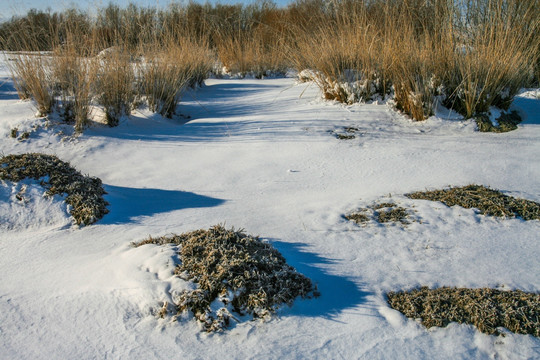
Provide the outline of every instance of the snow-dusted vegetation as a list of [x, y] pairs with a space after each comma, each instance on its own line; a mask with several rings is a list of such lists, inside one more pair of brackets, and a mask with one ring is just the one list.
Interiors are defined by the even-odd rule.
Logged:
[[312, 1], [298, 1], [281, 9], [266, 1], [252, 5], [174, 5], [165, 10], [109, 5], [94, 17], [72, 10], [59, 14], [33, 12], [0, 25], [0, 148], [0, 358], [276, 358], [530, 359], [539, 357], [539, 275], [540, 129], [538, 1]]

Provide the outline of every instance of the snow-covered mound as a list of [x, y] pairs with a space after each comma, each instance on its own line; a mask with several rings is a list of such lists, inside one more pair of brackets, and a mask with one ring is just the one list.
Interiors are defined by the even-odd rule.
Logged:
[[71, 216], [68, 211], [68, 207], [65, 203], [63, 197], [59, 195], [48, 196], [45, 189], [35, 180], [28, 180], [15, 183], [10, 181], [0, 181], [0, 230], [4, 231], [15, 230], [45, 230], [55, 228], [61, 228], [71, 224]]

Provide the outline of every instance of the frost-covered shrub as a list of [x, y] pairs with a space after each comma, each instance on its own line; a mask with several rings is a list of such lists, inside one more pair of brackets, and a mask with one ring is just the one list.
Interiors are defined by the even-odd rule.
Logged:
[[422, 324], [428, 328], [435, 326], [440, 327], [445, 327], [451, 322], [470, 324], [476, 326], [479, 331], [489, 334], [499, 334], [498, 327], [503, 327], [515, 333], [522, 334], [530, 334], [540, 338], [540, 294], [534, 293], [527, 293], [519, 290], [507, 291], [486, 288], [474, 289], [445, 287], [437, 289], [430, 289], [426, 287], [410, 291], [393, 292], [387, 293], [389, 305], [411, 319], [421, 319]]
[[206, 230], [198, 230], [184, 234], [148, 239], [134, 245], [138, 246], [151, 243], [160, 245], [170, 243], [180, 245], [179, 253], [181, 262], [175, 272], [182, 278], [195, 282], [198, 286], [196, 290], [183, 292], [175, 302], [179, 312], [189, 311], [202, 325], [206, 331], [213, 331], [225, 328], [234, 317], [233, 313], [244, 315], [248, 314], [256, 318], [265, 318], [273, 313], [284, 304], [291, 305], [296, 297], [305, 298], [318, 295], [315, 287], [310, 280], [288, 265], [282, 255], [268, 243], [262, 242], [258, 238], [233, 229], [227, 230], [221, 224]]
[[82, 224], [89, 225], [101, 219], [109, 210], [105, 207], [109, 204], [103, 199], [104, 191], [100, 178], [85, 176], [70, 166], [67, 162], [63, 162], [55, 156], [36, 153], [29, 153], [20, 155], [10, 155], [0, 158], [0, 179], [17, 182], [27, 178], [38, 180], [47, 190], [48, 195], [67, 194], [65, 201], [71, 206], [70, 212], [78, 225]]
[[412, 199], [420, 199], [434, 201], [439, 201], [448, 206], [452, 206], [457, 205], [466, 208], [477, 208], [481, 214], [502, 217], [520, 217], [525, 220], [540, 220], [540, 204], [530, 200], [515, 198], [504, 194], [499, 191], [480, 185], [469, 185], [462, 187], [453, 187], [448, 189], [409, 193], [405, 195]]

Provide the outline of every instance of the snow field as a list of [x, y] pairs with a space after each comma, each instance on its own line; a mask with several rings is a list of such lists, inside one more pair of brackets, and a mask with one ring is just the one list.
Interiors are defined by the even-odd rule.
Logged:
[[[426, 329], [386, 305], [385, 292], [424, 286], [485, 286], [538, 292], [540, 273], [539, 221], [503, 220], [478, 215], [474, 211], [404, 198], [404, 192], [478, 183], [535, 201], [540, 201], [540, 134], [537, 99], [522, 96], [512, 105], [528, 116], [515, 132], [504, 134], [479, 134], [472, 122], [435, 116], [420, 124], [410, 121], [385, 105], [370, 104], [346, 106], [320, 101], [314, 85], [296, 85], [293, 79], [252, 80], [212, 80], [197, 92], [185, 95], [178, 111], [193, 118], [166, 120], [141, 109], [115, 129], [96, 125], [74, 138], [66, 126], [39, 127], [28, 140], [18, 141], [9, 137], [11, 127], [29, 128], [39, 123], [29, 102], [20, 102], [3, 86], [0, 91], [0, 152], [4, 154], [30, 152], [53, 153], [85, 174], [102, 178], [110, 213], [93, 226], [74, 228], [60, 199], [43, 199], [36, 185], [28, 184], [32, 201], [18, 213], [13, 197], [22, 184], [0, 183], [0, 272], [0, 358], [156, 358], [375, 359], [379, 358], [518, 359], [539, 357], [540, 339], [508, 333], [505, 337], [487, 336], [470, 326], [453, 324], [445, 328]], [[163, 303], [188, 284], [171, 275], [177, 258], [172, 247], [145, 246], [133, 249], [129, 244], [147, 237], [207, 228], [218, 223], [241, 228], [272, 243], [296, 269], [318, 285], [321, 298], [296, 301], [292, 308], [283, 308], [272, 321], [242, 323], [223, 333], [208, 335], [200, 332], [195, 320], [156, 316]], [[342, 215], [382, 200], [391, 200], [413, 212], [411, 225], [355, 225]], [[354, 140], [337, 140], [332, 132], [351, 125], [359, 129]]]

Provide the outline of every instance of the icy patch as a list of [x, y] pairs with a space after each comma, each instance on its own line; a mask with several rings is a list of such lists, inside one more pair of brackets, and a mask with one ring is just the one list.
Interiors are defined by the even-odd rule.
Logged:
[[63, 197], [59, 195], [50, 196], [46, 194], [46, 190], [40, 185], [38, 181], [27, 179], [23, 181], [15, 183], [8, 181], [4, 181], [0, 182], [0, 230], [17, 230], [45, 228], [62, 228], [70, 225], [72, 221], [68, 206], [64, 201]]

